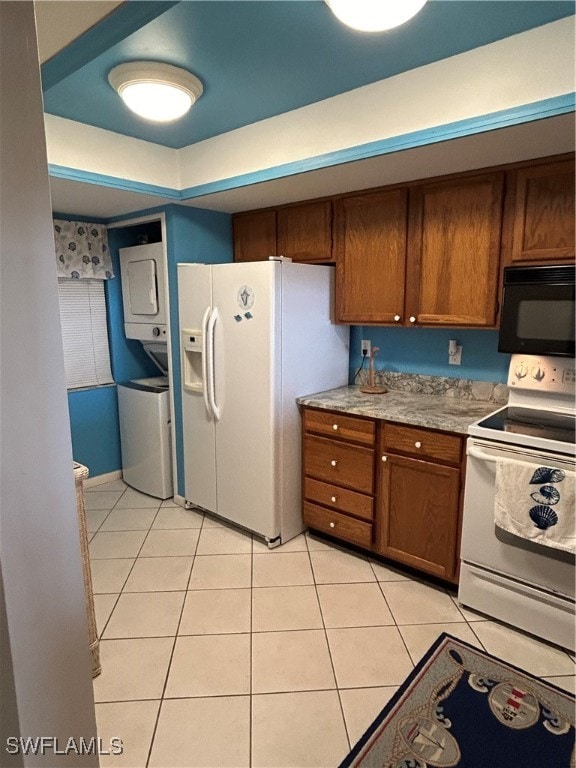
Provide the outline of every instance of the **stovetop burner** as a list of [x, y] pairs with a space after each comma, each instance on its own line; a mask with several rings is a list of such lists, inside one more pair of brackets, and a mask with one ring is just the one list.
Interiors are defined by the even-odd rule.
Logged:
[[567, 455], [573, 455], [575, 442], [575, 370], [574, 359], [512, 355], [508, 375], [509, 397], [508, 405], [497, 410], [488, 416], [470, 425], [467, 432], [474, 438], [482, 438], [516, 447], [538, 450], [544, 450]]
[[563, 443], [575, 444], [575, 434], [576, 420], [573, 415], [562, 414], [550, 411], [521, 407], [508, 406], [492, 414], [486, 418], [478, 422], [478, 426], [496, 431], [559, 441]]

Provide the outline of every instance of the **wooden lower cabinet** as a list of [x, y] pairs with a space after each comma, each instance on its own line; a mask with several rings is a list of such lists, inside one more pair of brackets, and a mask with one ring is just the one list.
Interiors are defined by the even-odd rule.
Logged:
[[382, 465], [381, 493], [378, 510], [380, 529], [376, 547], [378, 552], [388, 557], [446, 580], [451, 580], [456, 570], [456, 559], [460, 486], [460, 470], [425, 461], [392, 455], [388, 455]]
[[464, 450], [464, 439], [458, 435], [320, 409], [303, 408], [303, 519], [307, 526], [450, 582], [457, 582]]
[[365, 548], [370, 549], [373, 544], [376, 421], [371, 419], [362, 418], [324, 410], [305, 408], [303, 415], [303, 517], [305, 524], [312, 528]]
[[372, 543], [372, 524], [361, 521], [347, 515], [304, 501], [304, 517], [306, 524], [313, 528], [366, 548], [370, 548]]

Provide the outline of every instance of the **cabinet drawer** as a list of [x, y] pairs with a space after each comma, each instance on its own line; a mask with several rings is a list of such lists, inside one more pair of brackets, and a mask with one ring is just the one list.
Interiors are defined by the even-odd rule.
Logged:
[[304, 501], [303, 514], [304, 523], [310, 527], [366, 548], [370, 548], [372, 541], [372, 525], [347, 516], [335, 511], [329, 510]]
[[304, 481], [304, 495], [307, 500], [331, 507], [342, 512], [351, 514], [369, 521], [373, 521], [373, 512], [374, 502], [373, 497], [306, 477]]
[[448, 435], [420, 428], [396, 425], [386, 423], [383, 430], [382, 447], [382, 452], [398, 452], [405, 453], [418, 458], [434, 459], [459, 466], [461, 458], [461, 438], [455, 435]]
[[332, 438], [345, 440], [371, 446], [375, 444], [375, 421], [344, 415], [338, 412], [304, 409], [304, 430], [328, 436]]
[[342, 485], [369, 494], [373, 493], [373, 476], [374, 454], [373, 450], [336, 441], [310, 435], [306, 435], [304, 442], [304, 475], [311, 476], [338, 485]]

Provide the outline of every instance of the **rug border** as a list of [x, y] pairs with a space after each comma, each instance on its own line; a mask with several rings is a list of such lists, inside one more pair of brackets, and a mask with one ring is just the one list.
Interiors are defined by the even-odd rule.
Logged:
[[448, 633], [442, 632], [414, 667], [395, 693], [386, 704], [337, 768], [348, 768], [365, 746], [384, 719], [395, 706], [399, 700], [414, 681], [417, 676], [421, 674], [427, 663], [436, 652], [439, 646], [447, 640], [451, 640], [485, 656], [518, 672], [531, 678], [576, 701], [576, 697], [568, 691], [538, 677], [532, 673], [518, 667], [482, 649]]

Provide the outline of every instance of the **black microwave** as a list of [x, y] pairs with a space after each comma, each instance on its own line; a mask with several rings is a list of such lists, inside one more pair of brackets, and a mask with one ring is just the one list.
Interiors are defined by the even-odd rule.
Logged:
[[504, 284], [498, 350], [502, 352], [575, 357], [575, 265], [555, 265], [551, 266], [513, 266], [504, 268]]

